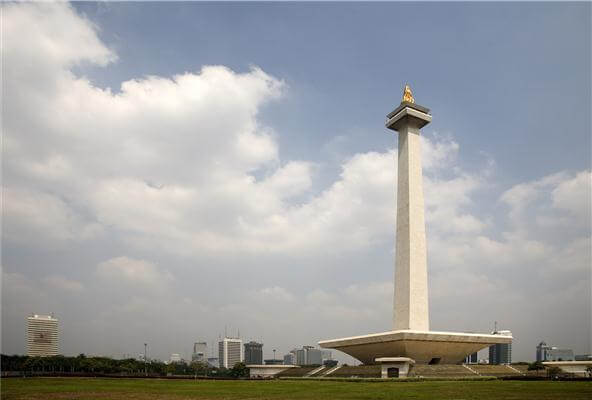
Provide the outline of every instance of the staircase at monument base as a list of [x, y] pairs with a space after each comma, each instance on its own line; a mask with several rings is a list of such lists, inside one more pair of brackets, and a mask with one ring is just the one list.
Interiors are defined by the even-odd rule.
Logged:
[[[496, 377], [513, 376], [518, 376], [524, 374], [521, 370], [526, 368], [519, 365], [511, 367], [504, 365], [493, 365], [471, 364], [466, 366], [459, 364], [443, 364], [435, 365], [415, 364], [411, 370], [409, 377], [442, 378], [473, 378], [479, 376], [492, 376]], [[302, 367], [289, 369], [277, 375], [277, 377], [300, 377], [323, 378], [381, 378], [381, 365], [371, 365], [349, 366], [341, 365], [341, 366], [329, 368], [325, 367]], [[542, 370], [542, 375], [546, 372]]]
[[493, 376], [497, 377], [508, 376], [514, 376], [521, 375], [521, 373], [504, 365], [484, 365], [476, 364], [471, 366], [471, 368], [478, 372], [481, 376]]
[[278, 377], [304, 377], [305, 375], [318, 368], [319, 367], [300, 367], [296, 368], [290, 368], [276, 375]]
[[473, 372], [469, 370], [462, 365], [450, 364], [444, 364], [440, 365], [415, 365], [411, 371], [410, 376], [419, 377], [448, 377], [453, 378], [468, 377], [472, 377], [477, 376]]
[[314, 369], [305, 375], [305, 377], [319, 376], [326, 368], [325, 366], [319, 366], [319, 367]]
[[342, 366], [338, 369], [326, 375], [326, 376], [331, 378], [333, 377], [348, 378], [352, 377], [365, 378], [380, 378], [381, 374], [381, 367], [378, 365], [363, 365], [359, 366]]

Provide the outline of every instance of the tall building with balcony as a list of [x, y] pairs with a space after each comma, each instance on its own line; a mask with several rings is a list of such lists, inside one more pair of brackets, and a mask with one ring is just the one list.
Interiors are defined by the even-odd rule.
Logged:
[[58, 320], [51, 315], [41, 315], [33, 314], [27, 318], [27, 355], [30, 356], [42, 356], [41, 357], [58, 355], [58, 343], [59, 339], [58, 334]]
[[242, 340], [238, 338], [229, 338], [225, 337], [223, 340], [219, 341], [219, 368], [232, 368], [237, 363], [242, 362], [244, 358], [243, 351]]

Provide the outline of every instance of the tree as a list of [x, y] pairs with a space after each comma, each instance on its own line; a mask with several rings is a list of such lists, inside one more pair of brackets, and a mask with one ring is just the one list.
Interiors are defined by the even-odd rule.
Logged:
[[549, 368], [547, 371], [549, 378], [556, 379], [562, 372], [562, 370], [558, 367], [554, 367], [556, 366]]
[[586, 369], [586, 370], [588, 377], [592, 377], [592, 366], [588, 366]]
[[541, 370], [545, 369], [545, 366], [543, 365], [541, 361], [537, 361], [528, 365], [528, 370], [530, 371], [534, 371]]
[[235, 364], [231, 370], [229, 371], [229, 375], [234, 378], [247, 377], [249, 376], [249, 368], [246, 367], [245, 363], [241, 362]]

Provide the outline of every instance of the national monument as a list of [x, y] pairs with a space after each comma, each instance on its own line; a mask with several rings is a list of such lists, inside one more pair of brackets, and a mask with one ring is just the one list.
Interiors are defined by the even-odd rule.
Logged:
[[406, 85], [401, 103], [396, 109], [387, 115], [386, 128], [398, 132], [398, 171], [396, 249], [394, 299], [394, 322], [392, 331], [338, 339], [319, 341], [321, 347], [339, 350], [359, 360], [365, 364], [384, 363], [400, 368], [405, 376], [412, 363], [429, 364], [451, 364], [461, 362], [467, 355], [497, 343], [510, 343], [513, 337], [500, 335], [429, 331], [429, 320], [427, 272], [427, 253], [425, 227], [420, 135], [420, 129], [431, 122], [432, 117], [428, 108], [416, 104], [410, 88]]

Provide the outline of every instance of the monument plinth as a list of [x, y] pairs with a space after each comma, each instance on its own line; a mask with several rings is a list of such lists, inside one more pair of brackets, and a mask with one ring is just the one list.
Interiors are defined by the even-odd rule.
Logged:
[[395, 272], [393, 331], [318, 342], [321, 347], [336, 349], [348, 354], [366, 364], [372, 364], [379, 358], [406, 357], [414, 359], [418, 363], [456, 363], [462, 360], [468, 355], [496, 343], [511, 343], [512, 337], [499, 335], [429, 331], [429, 319], [427, 273], [427, 253], [425, 229], [423, 187], [421, 155], [420, 129], [432, 121], [428, 108], [416, 104], [410, 88], [406, 84], [401, 104], [393, 111], [387, 115], [386, 127], [398, 132], [398, 178], [397, 201], [396, 251]]

